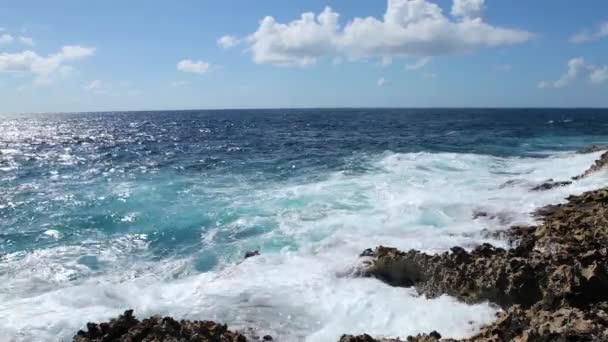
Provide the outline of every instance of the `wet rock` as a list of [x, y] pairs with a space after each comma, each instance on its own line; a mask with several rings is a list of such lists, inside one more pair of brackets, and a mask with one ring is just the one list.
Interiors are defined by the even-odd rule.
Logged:
[[[437, 255], [430, 255], [414, 250], [403, 252], [396, 249], [381, 246], [365, 254], [371, 257], [364, 266], [363, 275], [375, 277], [393, 286], [414, 287], [422, 294], [432, 297], [448, 294], [468, 303], [492, 302], [505, 309], [493, 324], [483, 328], [479, 335], [464, 341], [608, 341], [608, 198], [608, 188], [568, 197], [567, 203], [542, 208], [535, 213], [542, 222], [536, 226], [511, 227], [506, 233], [514, 247], [507, 250], [484, 244], [469, 251], [456, 246], [448, 252]], [[434, 341], [419, 339], [428, 335], [422, 335], [411, 341]]]
[[586, 154], [598, 152], [608, 150], [608, 146], [598, 145], [590, 145], [592, 146], [585, 147], [581, 149], [577, 150], [577, 152], [575, 153], [582, 154]]
[[483, 217], [487, 217], [489, 216], [488, 212], [480, 210], [475, 210], [473, 213], [472, 217], [473, 219], [477, 219]]
[[595, 161], [595, 163], [587, 170], [583, 173], [579, 175], [572, 178], [574, 180], [579, 180], [584, 178], [588, 176], [593, 173], [597, 172], [605, 168], [608, 164], [608, 152], [605, 152], [605, 153], [601, 155], [599, 159]]
[[73, 342], [130, 342], [135, 341], [158, 342], [191, 342], [246, 342], [247, 340], [243, 335], [228, 330], [227, 326], [213, 322], [207, 321], [177, 321], [170, 317], [166, 317], [162, 318], [157, 316], [145, 319], [141, 322], [133, 316], [133, 310], [128, 310], [117, 318], [113, 319], [106, 323], [87, 323], [87, 330], [80, 330], [73, 338]]
[[486, 341], [555, 341], [559, 342], [574, 341], [608, 341], [608, 331], [606, 327], [607, 306], [605, 302], [583, 310], [576, 308], [566, 307], [551, 311], [543, 310], [537, 306], [529, 310], [524, 310], [516, 305], [505, 312], [499, 313], [496, 321], [492, 324], [483, 328], [479, 334], [465, 341], [477, 342]]
[[554, 181], [553, 179], [549, 179], [541, 184], [536, 186], [531, 189], [533, 191], [543, 191], [553, 189], [553, 188], [567, 186], [572, 184], [572, 181]]
[[373, 249], [369, 248], [365, 250], [358, 256], [363, 257], [369, 257], [374, 255]]
[[246, 252], [244, 257], [245, 259], [257, 256], [261, 255], [259, 254], [261, 253], [257, 250], [253, 250], [255, 251], [248, 251]]
[[403, 340], [396, 338], [384, 338], [376, 339], [371, 336], [366, 334], [357, 336], [347, 335], [343, 335], [339, 342], [436, 342], [441, 341], [441, 336], [438, 332], [434, 331], [429, 334], [420, 334], [416, 336], [410, 336]]

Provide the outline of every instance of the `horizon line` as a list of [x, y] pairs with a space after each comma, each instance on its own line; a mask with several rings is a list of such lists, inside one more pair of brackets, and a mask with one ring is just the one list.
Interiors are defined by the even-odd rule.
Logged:
[[526, 109], [535, 110], [608, 110], [608, 107], [543, 107], [539, 106], [521, 107], [516, 106], [510, 107], [506, 106], [502, 107], [474, 107], [476, 106], [460, 107], [443, 106], [433, 107], [389, 107], [377, 106], [343, 107], [338, 106], [334, 107], [246, 107], [224, 108], [207, 108], [185, 109], [138, 109], [116, 110], [102, 110], [80, 111], [56, 111], [34, 112], [10, 112], [0, 113], [0, 116], [7, 115], [42, 115], [65, 114], [92, 114], [127, 113], [160, 112], [169, 112], [226, 111], [257, 111], [270, 110], [274, 111], [281, 110], [506, 110], [513, 109], [526, 110]]

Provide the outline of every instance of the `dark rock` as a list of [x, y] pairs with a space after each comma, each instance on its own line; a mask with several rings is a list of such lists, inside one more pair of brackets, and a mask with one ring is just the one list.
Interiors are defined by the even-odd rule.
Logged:
[[581, 154], [586, 154], [598, 152], [608, 150], [608, 146], [596, 145], [592, 145], [578, 150], [576, 153]]
[[229, 331], [226, 325], [208, 321], [177, 321], [170, 317], [163, 318], [156, 316], [139, 321], [133, 315], [133, 310], [128, 310], [117, 318], [111, 320], [107, 323], [88, 323], [86, 331], [80, 330], [73, 338], [73, 342], [132, 342], [136, 341], [155, 342], [191, 342], [247, 342], [246, 338], [242, 335], [238, 333]]
[[263, 341], [273, 341], [273, 340], [272, 336], [268, 335], [264, 335], [266, 336], [263, 336]]
[[[437, 255], [429, 255], [415, 250], [403, 252], [393, 248], [379, 247], [365, 254], [372, 257], [363, 270], [363, 275], [376, 277], [393, 286], [415, 287], [419, 293], [432, 297], [448, 294], [468, 303], [492, 302], [502, 307], [505, 311], [499, 315], [494, 323], [486, 327], [476, 336], [467, 341], [608, 341], [608, 249], [608, 187], [576, 196], [570, 196], [565, 204], [548, 206], [537, 211], [535, 215], [543, 221], [535, 227], [513, 227], [506, 233], [515, 247], [507, 250], [484, 244], [469, 251], [456, 246], [448, 252]], [[407, 341], [440, 341], [434, 334], [411, 337]]]
[[587, 170], [583, 173], [579, 175], [572, 178], [574, 180], [579, 180], [584, 178], [588, 176], [593, 173], [597, 172], [605, 168], [608, 164], [608, 152], [605, 152], [605, 153], [601, 155], [599, 159], [595, 161], [594, 165], [593, 165]]
[[374, 251], [370, 248], [369, 248], [365, 250], [358, 256], [363, 257], [369, 257], [374, 255], [373, 252]]
[[483, 217], [487, 217], [490, 215], [487, 212], [479, 210], [475, 210], [473, 213], [473, 219], [477, 219]]
[[438, 340], [440, 340], [442, 336], [438, 333], [438, 332], [434, 331], [430, 333], [429, 336]]
[[255, 251], [248, 251], [246, 252], [244, 257], [245, 259], [260, 255], [260, 252], [257, 250], [253, 250]]
[[536, 186], [531, 189], [533, 191], [543, 191], [553, 189], [553, 188], [567, 186], [572, 184], [572, 181], [554, 181], [551, 179], [546, 181], [541, 184]]

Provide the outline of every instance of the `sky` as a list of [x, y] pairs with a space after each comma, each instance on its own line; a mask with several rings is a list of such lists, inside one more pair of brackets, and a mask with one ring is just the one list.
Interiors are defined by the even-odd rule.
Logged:
[[352, 0], [179, 0], [116, 0], [94, 1], [70, 0], [0, 0], [0, 113], [178, 109], [332, 107], [608, 107], [608, 1], [604, 0]]

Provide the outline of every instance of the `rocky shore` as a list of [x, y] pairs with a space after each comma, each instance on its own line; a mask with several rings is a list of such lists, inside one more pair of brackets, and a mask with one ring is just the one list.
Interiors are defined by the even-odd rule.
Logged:
[[[477, 335], [464, 341], [608, 341], [608, 187], [575, 196], [569, 196], [566, 204], [546, 206], [535, 213], [541, 222], [537, 226], [523, 227], [513, 227], [504, 232], [513, 247], [507, 250], [484, 244], [470, 251], [455, 246], [448, 252], [438, 255], [428, 255], [415, 250], [403, 252], [393, 248], [381, 247], [366, 251], [361, 255], [367, 259], [361, 275], [377, 278], [393, 286], [415, 287], [419, 293], [431, 297], [447, 294], [467, 303], [491, 302], [503, 308], [494, 323], [481, 329]], [[395, 342], [399, 339], [375, 339], [364, 334], [363, 336], [343, 336], [341, 342]], [[578, 180], [605, 167], [608, 163], [608, 153], [604, 153], [589, 170], [572, 180]], [[408, 337], [406, 341], [456, 341], [448, 339], [441, 340], [440, 333], [434, 332], [428, 335]]]
[[[491, 341], [608, 341], [608, 187], [568, 198], [565, 204], [547, 206], [535, 212], [541, 223], [535, 226], [513, 227], [501, 233], [509, 240], [512, 249], [504, 249], [485, 244], [468, 251], [460, 247], [454, 247], [448, 252], [435, 256], [413, 250], [405, 252], [382, 246], [362, 252], [363, 265], [358, 275], [377, 278], [392, 286], [415, 287], [419, 293], [432, 298], [447, 294], [467, 303], [491, 302], [501, 308], [494, 323], [484, 327], [475, 336], [460, 341], [480, 342]], [[101, 324], [88, 323], [86, 331], [79, 331], [74, 337], [73, 342], [108, 341], [141, 341], [154, 342], [167, 341], [234, 342], [273, 340], [270, 336], [259, 337], [230, 331], [227, 326], [213, 322], [177, 321], [171, 318], [154, 317], [139, 321], [133, 315], [131, 310], [115, 319]], [[355, 336], [343, 335], [339, 342], [394, 342], [405, 341], [418, 342], [457, 341], [450, 339], [442, 339], [441, 332], [434, 331], [427, 334], [408, 337], [404, 340], [397, 338], [375, 338], [368, 335]], [[608, 166], [608, 151], [586, 172], [571, 179], [576, 181]], [[567, 185], [571, 181], [559, 182], [550, 181], [557, 186]], [[541, 185], [536, 190], [545, 190], [552, 187]], [[595, 147], [580, 153], [597, 152]]]

